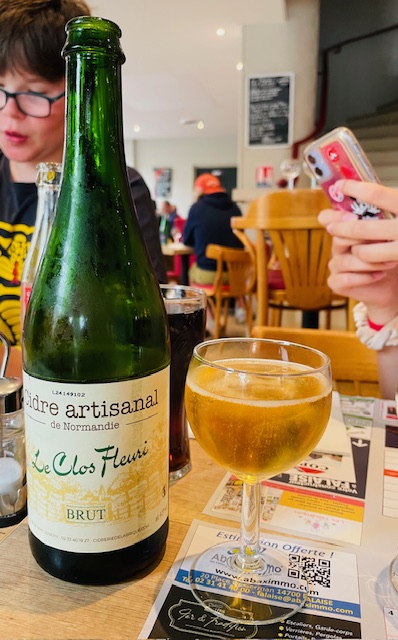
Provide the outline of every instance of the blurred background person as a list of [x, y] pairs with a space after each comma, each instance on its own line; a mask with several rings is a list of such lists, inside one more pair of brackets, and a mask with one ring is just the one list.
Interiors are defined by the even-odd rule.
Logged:
[[185, 226], [186, 220], [180, 216], [179, 216], [176, 205], [171, 204], [169, 201], [164, 201], [161, 206], [161, 211], [160, 209], [161, 216], [164, 216], [167, 221], [170, 231], [171, 236], [174, 242], [181, 242], [182, 240], [183, 230]]
[[199, 176], [194, 182], [194, 192], [197, 200], [191, 207], [189, 211], [183, 234], [183, 244], [193, 247], [197, 260], [191, 265], [189, 273], [190, 281], [197, 284], [211, 284], [215, 281], [216, 261], [206, 257], [206, 249], [208, 244], [212, 243], [234, 248], [243, 248], [242, 243], [233, 232], [231, 228], [231, 217], [242, 215], [240, 210], [225, 191], [219, 179], [214, 175], [206, 173]]
[[166, 201], [163, 201], [161, 205], [160, 210], [161, 215], [165, 216], [168, 221], [170, 225], [171, 230], [172, 229], [174, 224], [175, 219], [179, 217], [178, 215], [176, 206], [165, 200]]
[[[233, 232], [231, 226], [231, 217], [243, 215], [239, 208], [225, 191], [219, 179], [212, 174], [206, 173], [201, 175], [194, 181], [194, 193], [196, 197], [196, 201], [190, 208], [183, 233], [183, 243], [194, 248], [195, 260], [189, 270], [189, 282], [196, 285], [208, 285], [214, 283], [216, 272], [216, 261], [205, 256], [207, 245], [213, 243], [232, 248], [242, 249], [243, 245]], [[238, 323], [246, 322], [246, 311], [239, 300], [235, 300], [235, 317]], [[211, 330], [213, 321], [210, 314], [209, 308], [207, 328]], [[228, 284], [228, 276], [225, 272], [224, 282]]]

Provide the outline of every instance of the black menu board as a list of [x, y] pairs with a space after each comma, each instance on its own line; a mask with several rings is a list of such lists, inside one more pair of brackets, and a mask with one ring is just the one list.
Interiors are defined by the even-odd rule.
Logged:
[[293, 73], [251, 77], [247, 78], [247, 145], [251, 147], [288, 146], [292, 144], [293, 89]]

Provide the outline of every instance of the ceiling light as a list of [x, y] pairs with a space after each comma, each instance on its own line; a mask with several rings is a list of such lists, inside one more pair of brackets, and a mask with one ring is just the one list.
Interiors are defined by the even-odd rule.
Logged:
[[137, 124], [134, 124], [133, 127], [133, 131], [135, 132], [139, 132], [141, 131], [141, 127]]
[[240, 71], [242, 70], [244, 66], [243, 62], [238, 62], [236, 65], [236, 70]]
[[216, 35], [221, 37], [225, 35], [225, 29], [220, 27], [216, 31]]
[[186, 119], [182, 118], [184, 119], [180, 119], [180, 124], [183, 125], [193, 125], [200, 129], [204, 128], [204, 124], [203, 121], [196, 119]]

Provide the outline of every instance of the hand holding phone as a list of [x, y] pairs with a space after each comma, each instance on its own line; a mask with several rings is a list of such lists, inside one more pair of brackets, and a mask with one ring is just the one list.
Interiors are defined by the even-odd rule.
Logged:
[[381, 209], [374, 205], [359, 201], [349, 196], [342, 194], [335, 186], [336, 180], [347, 179], [380, 183], [378, 176], [369, 161], [354, 134], [347, 127], [339, 127], [307, 146], [304, 151], [304, 158], [309, 168], [319, 184], [328, 197], [333, 208], [353, 213], [361, 219], [388, 218], [395, 217], [389, 212]]

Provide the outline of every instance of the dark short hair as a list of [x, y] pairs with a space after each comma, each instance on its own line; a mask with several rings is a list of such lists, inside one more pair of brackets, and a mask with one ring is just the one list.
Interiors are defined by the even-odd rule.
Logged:
[[90, 15], [90, 9], [84, 0], [0, 0], [1, 4], [0, 13], [0, 75], [12, 70], [24, 70], [40, 76], [51, 82], [59, 81], [65, 74], [65, 63], [61, 55], [61, 51], [66, 39], [65, 26], [70, 19], [83, 15]]

